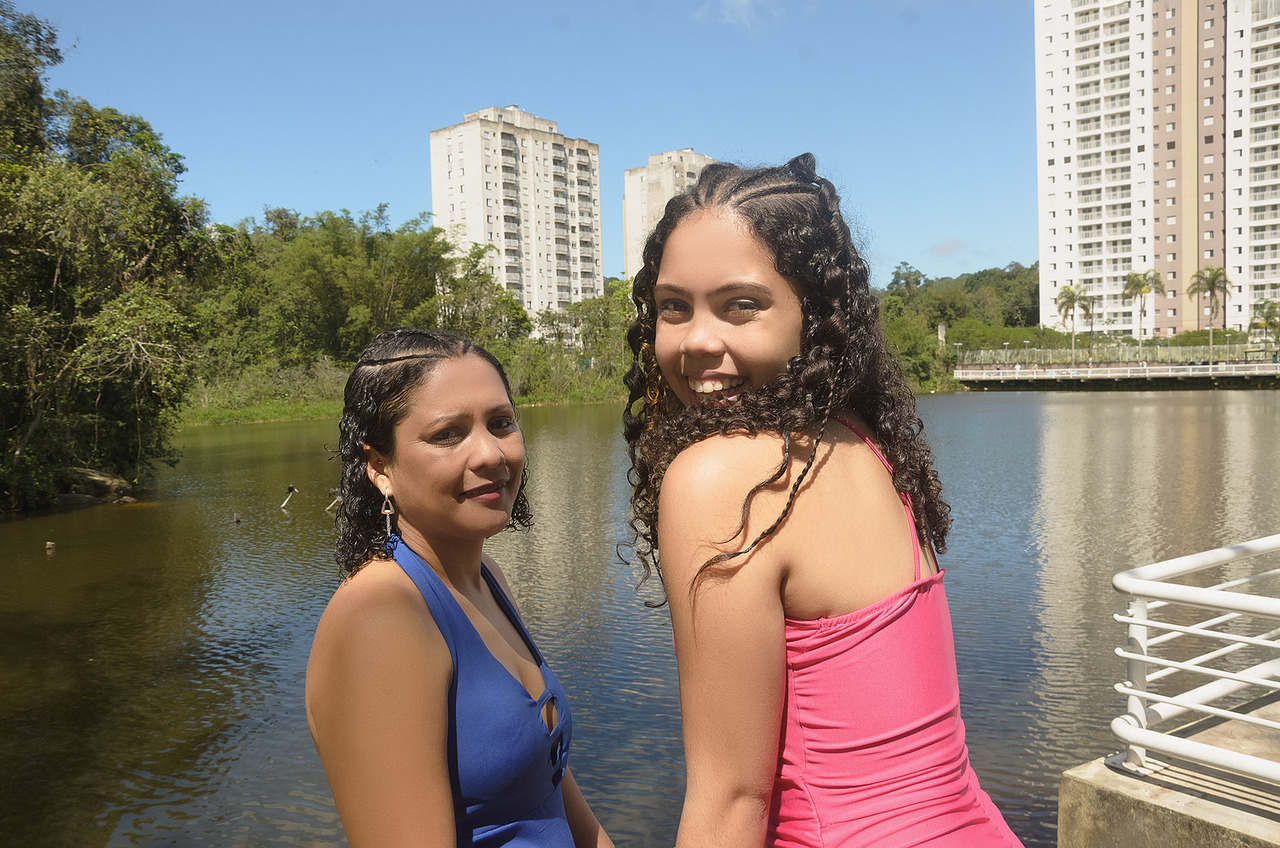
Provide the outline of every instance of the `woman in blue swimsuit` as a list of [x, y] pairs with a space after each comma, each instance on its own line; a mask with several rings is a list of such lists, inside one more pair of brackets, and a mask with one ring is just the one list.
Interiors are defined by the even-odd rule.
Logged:
[[346, 385], [340, 440], [342, 471], [337, 560], [344, 578], [318, 624], [307, 673], [306, 704], [309, 725], [348, 838], [352, 846], [523, 846], [549, 848], [612, 846], [566, 767], [573, 723], [563, 689], [531, 639], [509, 598], [511, 592], [499, 567], [482, 551], [484, 540], [506, 528], [532, 523], [523, 490], [525, 451], [504, 371], [492, 355], [462, 338], [441, 332], [400, 329], [381, 334], [362, 355]]

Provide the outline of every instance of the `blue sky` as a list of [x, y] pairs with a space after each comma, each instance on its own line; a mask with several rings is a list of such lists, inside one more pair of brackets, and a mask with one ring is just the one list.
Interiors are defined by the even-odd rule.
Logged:
[[816, 154], [820, 171], [838, 186], [880, 286], [902, 260], [935, 278], [1036, 259], [1033, 8], [1026, 0], [577, 0], [368, 0], [360, 4], [327, 0], [222, 0], [212, 3], [162, 0], [14, 0], [18, 9], [46, 19], [57, 28], [65, 61], [49, 73], [52, 87], [146, 118], [187, 162], [182, 191], [206, 199], [215, 220], [232, 223], [279, 205], [306, 214], [343, 208], [359, 213], [385, 202], [396, 225], [430, 208], [428, 134], [482, 107], [513, 105], [558, 123], [561, 133], [600, 144], [605, 274], [622, 275], [622, 172], [645, 163], [649, 154], [687, 146], [709, 156], [745, 164], [777, 163], [806, 150]]

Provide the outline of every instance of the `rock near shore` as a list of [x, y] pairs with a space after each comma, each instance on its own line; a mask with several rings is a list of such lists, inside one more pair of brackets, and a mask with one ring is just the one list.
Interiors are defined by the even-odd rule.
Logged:
[[131, 485], [128, 481], [100, 471], [79, 467], [71, 467], [66, 469], [70, 482], [69, 490], [59, 496], [59, 503], [66, 505], [113, 502], [130, 499]]

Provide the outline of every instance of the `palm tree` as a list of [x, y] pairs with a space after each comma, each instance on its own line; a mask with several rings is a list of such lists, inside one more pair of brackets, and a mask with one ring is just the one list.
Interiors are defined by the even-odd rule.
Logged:
[[1255, 305], [1251, 328], [1264, 330], [1264, 344], [1267, 334], [1274, 334], [1274, 341], [1280, 351], [1280, 303], [1274, 300], [1266, 300]]
[[1142, 273], [1136, 272], [1131, 272], [1127, 275], [1123, 293], [1124, 297], [1138, 300], [1139, 307], [1134, 325], [1135, 333], [1139, 341], [1139, 358], [1141, 358], [1142, 338], [1142, 319], [1145, 314], [1145, 300], [1147, 295], [1156, 293], [1165, 294], [1165, 289], [1160, 273], [1152, 269]]
[[1187, 290], [1191, 295], [1207, 295], [1210, 301], [1209, 344], [1209, 365], [1213, 366], [1213, 319], [1218, 309], [1220, 295], [1223, 309], [1223, 330], [1226, 331], [1226, 302], [1231, 284], [1224, 267], [1207, 267], [1199, 270], [1194, 274]]
[[1077, 288], [1070, 286], [1064, 286], [1059, 292], [1055, 299], [1059, 316], [1065, 320], [1069, 318], [1071, 323], [1071, 340], [1072, 364], [1075, 365], [1075, 322], [1076, 312], [1080, 311], [1087, 316], [1092, 315], [1092, 300], [1083, 287]]

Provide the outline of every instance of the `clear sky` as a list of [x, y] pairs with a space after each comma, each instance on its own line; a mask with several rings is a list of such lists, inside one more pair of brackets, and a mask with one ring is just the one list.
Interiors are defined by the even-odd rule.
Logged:
[[903, 260], [934, 278], [1037, 259], [1032, 4], [1024, 0], [371, 0], [359, 3], [330, 0], [15, 0], [16, 9], [43, 17], [57, 28], [65, 61], [49, 73], [52, 87], [147, 119], [187, 164], [181, 191], [206, 199], [215, 220], [232, 224], [278, 205], [307, 215], [324, 210], [367, 211], [384, 202], [395, 225], [430, 209], [428, 132], [457, 123], [471, 110], [512, 104], [558, 124], [561, 133], [599, 143], [605, 274], [622, 276], [622, 174], [655, 153], [683, 147], [740, 164], [775, 164], [807, 149], [837, 187], [880, 286]]

